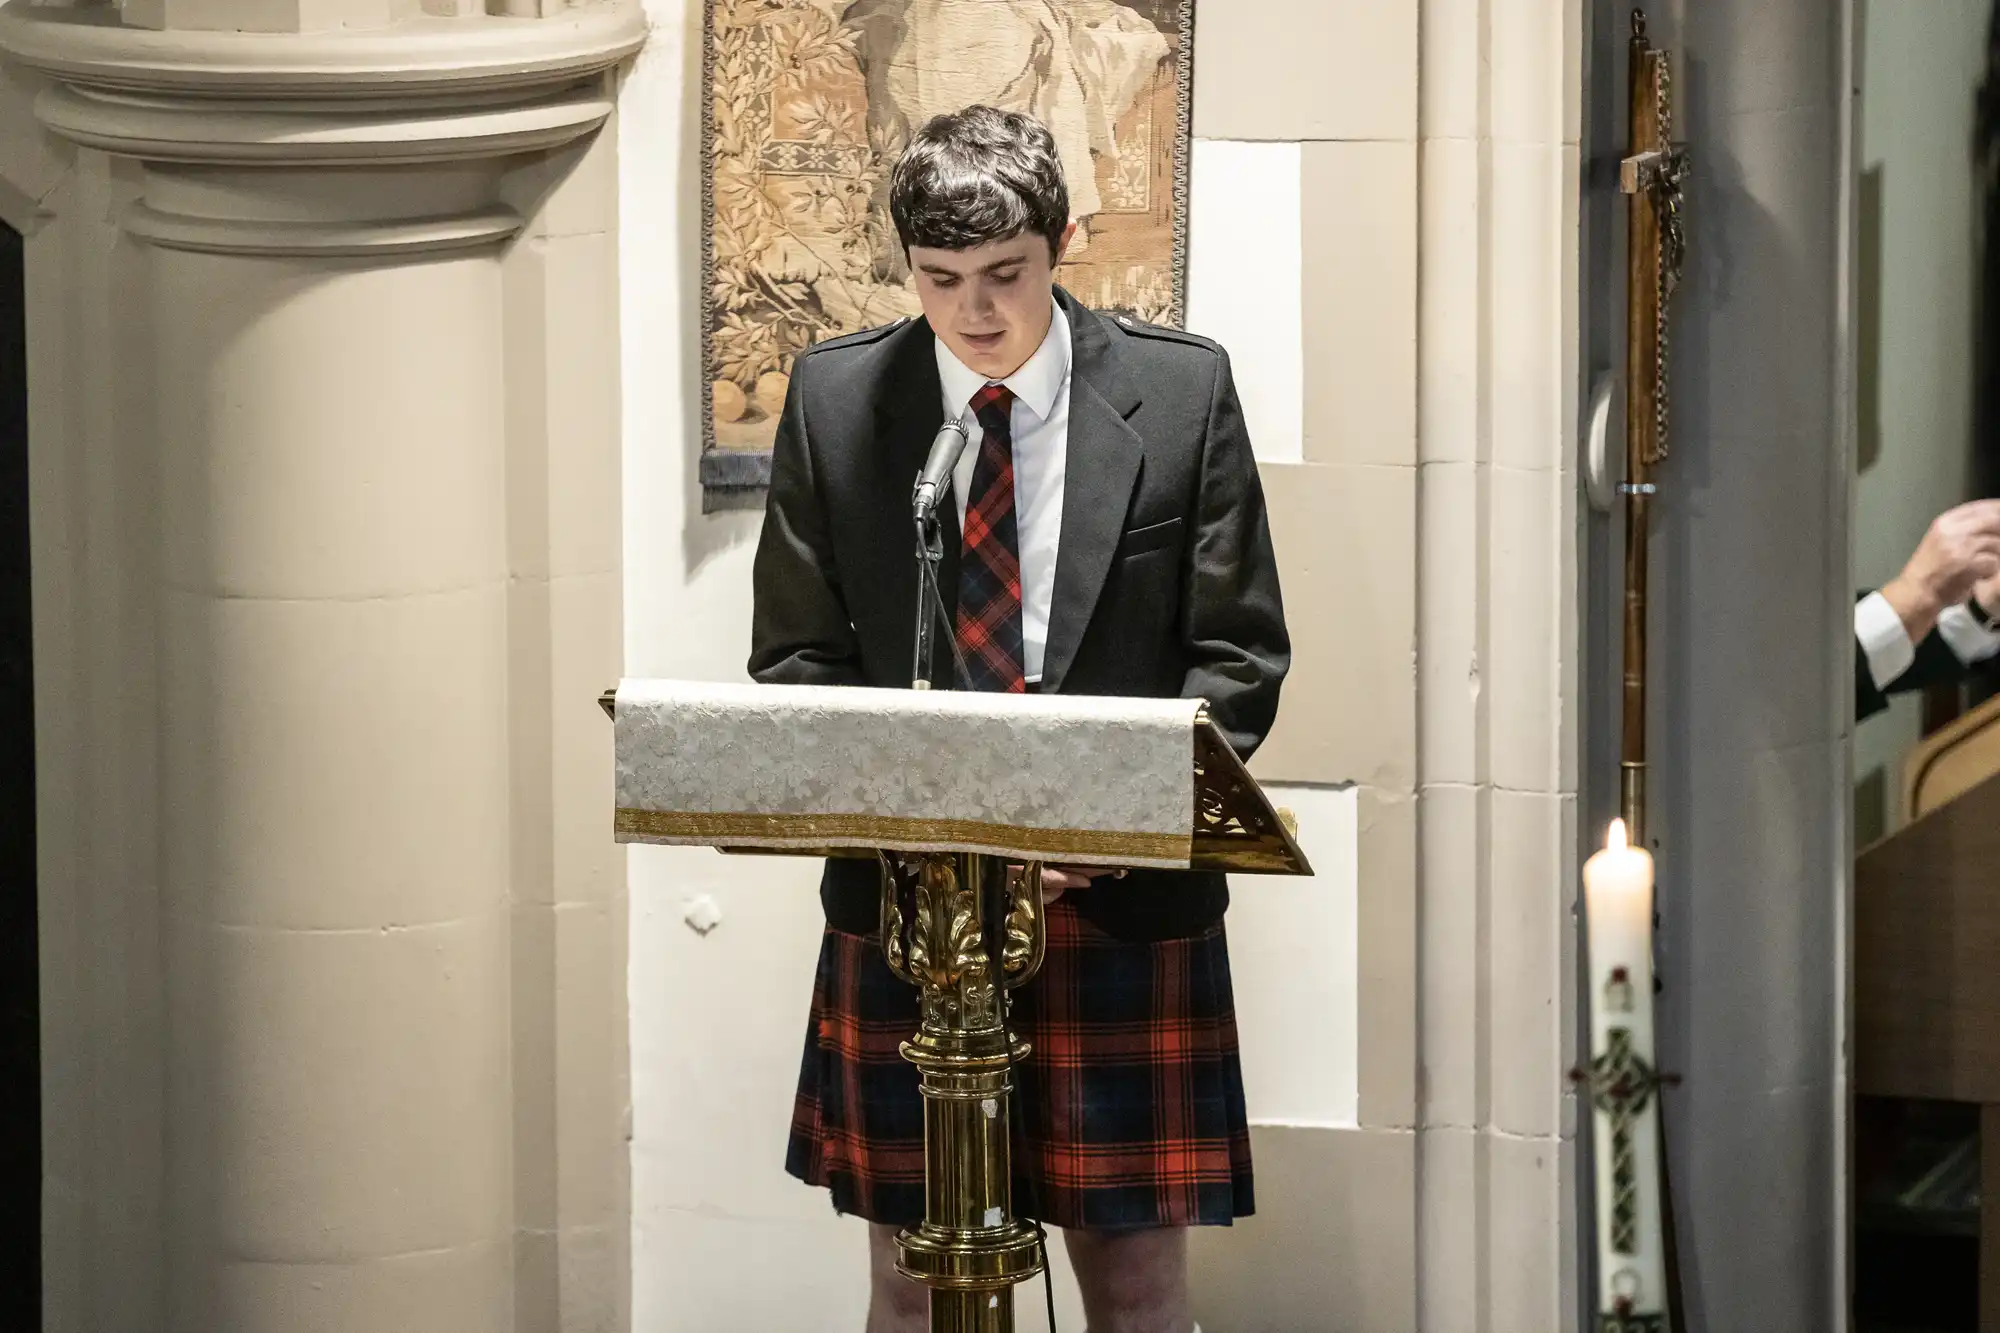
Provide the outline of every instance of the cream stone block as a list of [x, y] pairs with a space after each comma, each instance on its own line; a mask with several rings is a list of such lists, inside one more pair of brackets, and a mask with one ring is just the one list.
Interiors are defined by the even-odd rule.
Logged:
[[514, 1000], [510, 1017], [513, 1097], [513, 1224], [518, 1234], [553, 1234], [561, 1222], [559, 1204], [563, 1166], [557, 1153], [561, 1062], [557, 1000], [559, 993], [555, 909], [546, 903], [517, 901], [511, 906], [510, 949], [510, 985]]
[[1549, 144], [1562, 142], [1567, 98], [1564, 75], [1568, 67], [1570, 0], [1491, 0], [1484, 15], [1488, 46], [1490, 133], [1494, 140]]
[[132, 26], [160, 30], [296, 34], [329, 32], [344, 29], [380, 29], [418, 12], [420, 6], [407, 0], [128, 0], [122, 7], [123, 20]]
[[[1579, 535], [1578, 506], [1583, 503], [1580, 474], [1576, 472], [1560, 472], [1555, 494], [1558, 507], [1557, 531], [1560, 569], [1557, 612], [1557, 650], [1559, 654], [1557, 717], [1561, 732], [1557, 745], [1557, 790], [1572, 794], [1578, 792], [1581, 740], [1581, 681], [1583, 641], [1579, 604]], [[1574, 840], [1564, 845], [1576, 847]]]
[[1489, 209], [1481, 185], [1483, 145], [1468, 139], [1426, 139], [1419, 162], [1421, 268], [1418, 295], [1418, 450], [1423, 462], [1470, 462], [1485, 456], [1481, 438], [1484, 251], [1481, 220]]
[[1414, 795], [1362, 789], [1360, 803], [1359, 984], [1359, 1113], [1362, 1126], [1408, 1127], [1417, 1123], [1418, 1056], [1417, 1041], [1418, 985], [1418, 802]]
[[1426, 785], [1420, 796], [1421, 931], [1420, 935], [1422, 1103], [1419, 1122], [1425, 1126], [1470, 1127], [1479, 1120], [1480, 1102], [1482, 905], [1481, 901], [1485, 846], [1483, 806], [1489, 793], [1467, 785]]
[[621, 420], [619, 386], [617, 267], [614, 237], [596, 234], [526, 238], [510, 250], [506, 265], [509, 563], [516, 577], [596, 573], [618, 569], [621, 552], [620, 500]]
[[625, 1036], [626, 899], [621, 895], [598, 903], [561, 905], [554, 909], [556, 990], [551, 998], [555, 1014], [556, 1159], [560, 1167], [559, 1218], [564, 1229], [589, 1226], [609, 1227], [626, 1215], [625, 1162], [629, 1150], [623, 1134], [627, 1056]]
[[553, 833], [552, 900], [558, 903], [597, 903], [620, 891], [625, 881], [626, 851], [608, 836], [614, 774], [612, 726], [597, 703], [602, 691], [617, 684], [622, 656], [622, 607], [618, 574], [604, 573], [556, 579], [550, 586], [550, 691], [545, 705], [551, 716], [550, 820]]
[[1387, 0], [1364, 4], [1329, 4], [1322, 0], [1234, 0], [1202, 10], [1195, 34], [1194, 133], [1201, 138], [1264, 140], [1410, 140], [1416, 134], [1418, 6], [1416, 0]]
[[1416, 461], [1418, 263], [1417, 150], [1410, 142], [1314, 142], [1303, 146], [1302, 171], [1304, 359], [1311, 372], [1304, 380], [1304, 458], [1314, 462], [1410, 464]]
[[273, 1333], [353, 1333], [357, 1330], [421, 1330], [425, 1333], [491, 1333], [498, 1329], [534, 1327], [512, 1323], [515, 1309], [510, 1298], [510, 1241], [500, 1240], [449, 1249], [368, 1259], [360, 1262], [292, 1263], [235, 1262], [224, 1265], [218, 1276], [214, 1329], [269, 1331]]
[[1468, 1127], [1424, 1128], [1417, 1137], [1418, 1183], [1417, 1222], [1419, 1254], [1418, 1320], [1413, 1328], [1454, 1332], [1481, 1328], [1484, 1303], [1481, 1288], [1482, 1194], [1485, 1139]]
[[559, 1237], [554, 1231], [519, 1228], [515, 1235], [513, 1271], [513, 1326], [515, 1330], [561, 1329], [560, 1306], [562, 1287]]
[[1561, 1228], [1563, 1179], [1560, 1173], [1561, 1146], [1556, 1140], [1493, 1135], [1483, 1146], [1489, 1165], [1484, 1230], [1488, 1247], [1489, 1317], [1492, 1333], [1546, 1333], [1560, 1327], [1562, 1306], [1569, 1302], [1569, 1295], [1557, 1281], [1566, 1240]]
[[[132, 317], [136, 255], [116, 241], [120, 186], [102, 155], [83, 154], [66, 176], [12, 176], [51, 216], [24, 219], [29, 386], [28, 503], [31, 508], [37, 872], [33, 883], [39, 921], [43, 1317], [48, 1328], [149, 1329], [164, 1308], [162, 1248], [164, 1025], [161, 992], [159, 719], [155, 684], [158, 630], [148, 563], [156, 549], [149, 396], [131, 366], [149, 342], [148, 320]], [[34, 169], [35, 139], [56, 171], [76, 155], [37, 129], [19, 66], [9, 66], [0, 82], [10, 93], [0, 109], [7, 172]]]
[[510, 827], [510, 896], [515, 905], [550, 905], [557, 899], [556, 831], [551, 814], [562, 795], [554, 769], [556, 696], [552, 680], [555, 646], [551, 616], [552, 584], [545, 578], [518, 577], [507, 584], [507, 675], [509, 715], [510, 799], [514, 815]]
[[163, 561], [167, 581], [182, 588], [234, 597], [361, 598], [456, 589], [499, 577], [506, 567], [499, 260], [484, 252], [419, 264], [364, 268], [155, 250], [150, 253], [155, 317], [163, 330], [157, 381]]
[[[1262, 462], [1299, 462], [1303, 455], [1305, 352], [1303, 332], [1302, 144], [1195, 140], [1190, 177], [1187, 328], [1221, 343], [1229, 351], [1232, 373], [1256, 458]], [[1260, 281], [1244, 282], [1242, 267], [1245, 255], [1257, 255]]]
[[1420, 69], [1419, 131], [1428, 155], [1441, 139], [1473, 140], [1481, 131], [1481, 101], [1486, 53], [1482, 48], [1487, 22], [1486, 13], [1479, 0], [1422, 0], [1419, 55]]
[[505, 592], [491, 585], [427, 596], [364, 601], [213, 600], [168, 590], [160, 603], [165, 875], [174, 906], [225, 924], [320, 929], [397, 929], [450, 921], [493, 909], [507, 895], [509, 823]]
[[1553, 472], [1494, 468], [1491, 475], [1491, 554], [1487, 577], [1490, 618], [1489, 711], [1492, 780], [1499, 786], [1539, 793], [1555, 792], [1560, 777], [1561, 701], [1558, 697], [1560, 655], [1569, 649], [1556, 640], [1560, 548], [1558, 489], [1573, 484], [1567, 476]]
[[630, 1218], [622, 1212], [615, 1226], [565, 1228], [557, 1237], [561, 1279], [556, 1328], [563, 1330], [603, 1330], [614, 1333], [629, 1327], [631, 1279], [629, 1256]]
[[1303, 1129], [1271, 1126], [1252, 1129], [1258, 1195], [1256, 1215], [1227, 1228], [1195, 1228], [1190, 1237], [1190, 1280], [1196, 1317], [1204, 1327], [1238, 1333], [1295, 1333], [1317, 1329], [1407, 1330], [1416, 1328], [1416, 1135], [1408, 1131]]
[[1584, 0], [1563, 0], [1565, 37], [1563, 131], [1563, 142], [1575, 146], [1581, 143], [1584, 66], [1584, 53], [1588, 39]]
[[1300, 843], [1313, 868], [1313, 876], [1237, 875], [1230, 877], [1229, 946], [1235, 966], [1234, 1000], [1243, 1046], [1245, 1096], [1250, 1122], [1352, 1126], [1358, 1123], [1359, 1058], [1359, 884], [1363, 854], [1359, 830], [1362, 793], [1355, 787], [1270, 786], [1265, 790], [1274, 804], [1295, 814]]
[[1418, 548], [1421, 769], [1425, 783], [1477, 784], [1486, 781], [1489, 760], [1484, 734], [1489, 684], [1485, 642], [1490, 611], [1484, 597], [1484, 573], [1488, 563], [1485, 504], [1491, 469], [1468, 463], [1425, 463], [1419, 474], [1420, 535]]
[[1566, 152], [1555, 144], [1495, 142], [1491, 147], [1492, 293], [1489, 336], [1492, 460], [1498, 465], [1526, 469], [1553, 469], [1564, 461], [1565, 420], [1577, 398], [1574, 378], [1565, 378], [1565, 335], [1574, 322], [1562, 298], [1566, 243], [1564, 228], [1567, 196], [1576, 192], [1575, 178], [1564, 174]]
[[615, 111], [604, 127], [579, 142], [538, 155], [512, 171], [502, 183], [501, 198], [525, 219], [522, 239], [602, 234], [614, 231], [618, 206], [618, 148], [617, 115]]
[[1489, 1033], [1490, 1123], [1505, 1134], [1552, 1137], [1560, 1131], [1560, 1101], [1570, 1060], [1562, 1042], [1562, 994], [1571, 988], [1562, 967], [1563, 939], [1571, 927], [1565, 907], [1561, 846], [1567, 798], [1499, 789], [1491, 792], [1491, 850], [1489, 976], [1485, 1022]]
[[1578, 1223], [1577, 1155], [1579, 1146], [1572, 1131], [1568, 1131], [1556, 1147], [1558, 1186], [1558, 1210], [1557, 1303], [1560, 1315], [1554, 1333], [1581, 1333], [1586, 1324], [1581, 1319], [1581, 1303], [1572, 1293], [1578, 1293], [1584, 1246], [1589, 1243]]
[[1577, 409], [1559, 414], [1563, 436], [1556, 463], [1559, 468], [1573, 471], [1580, 468], [1581, 404], [1589, 388], [1581, 383], [1582, 341], [1578, 325], [1580, 304], [1580, 271], [1582, 243], [1580, 212], [1583, 181], [1579, 147], [1573, 142], [1564, 144], [1558, 155], [1558, 172], [1562, 201], [1560, 229], [1560, 283], [1559, 318], [1562, 329], [1560, 382], [1570, 387], [1570, 401]]
[[[1557, 1050], [1564, 1062], [1580, 1058], [1577, 988], [1569, 982], [1580, 975], [1582, 943], [1581, 936], [1581, 861], [1579, 851], [1579, 800], [1574, 790], [1565, 793], [1560, 802], [1560, 825], [1556, 844], [1561, 868], [1557, 881], [1560, 955], [1556, 995], [1560, 1019]], [[1558, 1095], [1558, 1132], [1565, 1136], [1575, 1136], [1578, 1101], [1576, 1088], [1565, 1081]]]
[[[280, 931], [176, 921], [170, 935], [172, 1157], [181, 1189], [209, 1200], [216, 1263], [279, 1267], [348, 1263], [511, 1243], [511, 1085], [509, 1047], [508, 913], [424, 927], [329, 931]], [[314, 1275], [303, 1271], [295, 1277], [301, 1300]]]
[[[59, 188], [74, 159], [74, 151], [39, 128], [32, 105], [45, 84], [15, 68], [0, 80], [0, 219], [31, 240], [60, 205]], [[37, 317], [47, 312], [34, 310], [31, 304], [30, 319], [40, 341], [50, 325]], [[32, 271], [39, 266], [31, 260], [27, 266]], [[80, 219], [65, 219], [72, 226]]]
[[548, 299], [545, 309], [546, 362], [540, 373], [549, 388], [550, 466], [548, 476], [551, 572], [556, 576], [613, 571], [619, 569], [622, 433], [619, 388], [619, 285], [615, 237], [602, 234], [561, 236], [530, 243], [539, 250]]
[[1390, 793], [1413, 791], [1415, 750], [1415, 469], [1398, 467], [1306, 464], [1301, 466], [1267, 465], [1262, 473], [1289, 614], [1294, 658], [1275, 730], [1255, 758], [1254, 769], [1263, 781], [1332, 782], [1354, 780]]

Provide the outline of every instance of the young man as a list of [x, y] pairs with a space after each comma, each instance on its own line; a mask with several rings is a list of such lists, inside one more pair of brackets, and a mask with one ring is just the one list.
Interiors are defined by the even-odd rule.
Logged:
[[[975, 423], [955, 476], [941, 583], [977, 689], [1203, 698], [1231, 743], [1247, 756], [1270, 728], [1290, 656], [1263, 496], [1225, 353], [1206, 339], [1090, 313], [1054, 285], [1053, 272], [1072, 231], [1062, 170], [1049, 132], [1026, 116], [978, 107], [928, 123], [894, 171], [891, 209], [917, 283], [925, 318], [822, 344], [798, 358], [777, 437], [767, 514], [756, 562], [751, 675], [766, 682], [907, 687], [917, 584], [909, 510], [912, 485], [946, 416]], [[1064, 1229], [1093, 1333], [1190, 1333], [1184, 1229], [1228, 1222], [1253, 1210], [1248, 1141], [1222, 916], [1228, 899], [1222, 875], [1135, 871], [1119, 877], [1050, 871], [1047, 957], [1039, 978], [1015, 996], [1010, 1026], [1034, 1045], [1018, 1088], [1017, 1209]], [[874, 1286], [868, 1333], [925, 1329], [926, 1293], [893, 1272], [895, 1230], [923, 1217], [922, 1115], [916, 1073], [896, 1047], [918, 1024], [916, 993], [889, 974], [875, 939], [879, 885], [872, 862], [830, 862], [821, 886], [827, 920], [788, 1157], [790, 1172], [831, 1191], [835, 1208], [870, 1219]], [[940, 649], [937, 684], [950, 685], [951, 653]]]

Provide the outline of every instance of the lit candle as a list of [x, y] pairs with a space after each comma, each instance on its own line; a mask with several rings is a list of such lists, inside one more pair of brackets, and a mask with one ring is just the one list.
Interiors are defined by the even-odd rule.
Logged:
[[1589, 858], [1583, 870], [1588, 941], [1593, 1063], [1588, 1088], [1594, 1110], [1600, 1312], [1628, 1320], [1665, 1314], [1658, 1151], [1652, 973], [1653, 859], [1643, 848], [1628, 846], [1622, 819], [1612, 822], [1604, 849]]

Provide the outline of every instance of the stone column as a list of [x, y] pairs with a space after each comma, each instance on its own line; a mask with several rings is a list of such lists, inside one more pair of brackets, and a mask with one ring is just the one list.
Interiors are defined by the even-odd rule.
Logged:
[[[165, 0], [116, 10], [8, 7], [0, 17], [0, 47], [54, 80], [36, 102], [41, 121], [66, 140], [141, 164], [139, 195], [121, 214], [126, 235], [144, 243], [144, 299], [125, 314], [147, 322], [155, 437], [159, 869], [166, 1049], [162, 1137], [166, 1327], [191, 1333], [340, 1330], [494, 1333], [540, 1305], [516, 1290], [518, 1114], [520, 1004], [553, 1001], [516, 992], [516, 810], [510, 665], [516, 658], [503, 312], [503, 250], [523, 224], [519, 164], [592, 133], [611, 112], [608, 73], [642, 38], [636, 7], [605, 3], [510, 19], [349, 0], [230, 7]], [[263, 32], [203, 31], [220, 19]]]

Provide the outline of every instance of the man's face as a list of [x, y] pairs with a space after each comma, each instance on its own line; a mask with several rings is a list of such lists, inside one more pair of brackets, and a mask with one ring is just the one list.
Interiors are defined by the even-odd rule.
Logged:
[[[1044, 236], [1025, 233], [963, 250], [912, 247], [909, 254], [923, 311], [933, 330], [965, 366], [991, 380], [1003, 380], [1020, 368], [1037, 350], [1047, 334], [1052, 314], [1051, 295], [1055, 262]], [[1059, 237], [1058, 254], [1068, 243], [1076, 225], [1072, 222]]]

